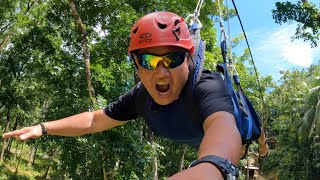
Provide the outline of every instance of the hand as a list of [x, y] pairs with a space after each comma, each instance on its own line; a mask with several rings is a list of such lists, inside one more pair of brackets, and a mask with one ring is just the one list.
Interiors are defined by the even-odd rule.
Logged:
[[42, 129], [40, 125], [36, 125], [36, 126], [25, 127], [19, 130], [11, 131], [13, 132], [4, 133], [1, 137], [7, 139], [5, 138], [15, 137], [17, 139], [22, 140], [26, 140], [30, 138], [38, 138], [42, 136]]

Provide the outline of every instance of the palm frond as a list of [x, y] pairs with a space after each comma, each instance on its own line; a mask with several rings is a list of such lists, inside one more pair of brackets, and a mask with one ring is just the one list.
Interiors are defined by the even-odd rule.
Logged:
[[310, 89], [309, 91], [309, 95], [306, 102], [306, 105], [315, 106], [316, 106], [316, 105], [320, 99], [320, 86], [316, 86], [316, 87]]
[[320, 99], [318, 103], [317, 102], [316, 110], [314, 115], [314, 119], [313, 121], [316, 127], [316, 134], [320, 135]]
[[300, 135], [310, 134], [308, 135], [312, 134], [313, 131], [312, 126], [314, 118], [315, 109], [317, 108], [313, 107], [311, 108], [305, 112], [305, 113], [299, 124], [298, 122], [299, 128], [299, 130], [298, 131]]

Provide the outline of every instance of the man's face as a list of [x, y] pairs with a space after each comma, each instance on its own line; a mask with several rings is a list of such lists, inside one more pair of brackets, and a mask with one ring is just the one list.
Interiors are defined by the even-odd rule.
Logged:
[[[134, 59], [138, 67], [138, 74], [141, 81], [149, 93], [156, 103], [160, 105], [165, 105], [169, 104], [175, 100], [179, 98], [180, 93], [184, 86], [188, 78], [189, 71], [188, 66], [188, 62], [189, 56], [185, 56], [182, 64], [176, 67], [171, 69], [167, 67], [168, 61], [160, 61], [156, 64], [156, 68], [152, 70], [142, 67], [139, 61], [136, 56]], [[166, 55], [173, 52], [185, 52], [185, 50], [181, 48], [177, 47], [167, 46], [162, 46], [160, 47], [154, 47], [150, 48], [142, 49], [137, 52], [137, 55], [150, 54], [159, 56]]]

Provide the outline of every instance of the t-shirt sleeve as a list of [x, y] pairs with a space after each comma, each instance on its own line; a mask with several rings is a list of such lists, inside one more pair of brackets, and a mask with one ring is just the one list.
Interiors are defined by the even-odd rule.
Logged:
[[203, 121], [209, 116], [214, 113], [220, 111], [224, 111], [233, 114], [233, 105], [232, 101], [231, 96], [226, 87], [225, 81], [223, 79], [220, 73], [207, 70], [204, 70], [200, 79], [195, 88], [195, 93], [196, 105], [198, 105], [200, 114]]
[[106, 106], [103, 110], [107, 116], [111, 117], [112, 119], [122, 121], [126, 121], [134, 119], [138, 117], [138, 113], [136, 112], [135, 101], [135, 97], [140, 86], [140, 83], [137, 84], [137, 85], [128, 91], [124, 94], [119, 97], [117, 101], [112, 102]]

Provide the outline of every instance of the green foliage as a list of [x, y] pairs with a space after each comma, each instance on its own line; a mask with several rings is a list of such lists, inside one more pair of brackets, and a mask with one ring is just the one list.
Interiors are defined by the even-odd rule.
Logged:
[[[4, 0], [0, 9], [0, 40], [9, 39], [0, 50], [0, 110], [1, 130], [5, 128], [7, 120], [11, 121], [9, 130], [46, 121], [58, 119], [85, 111], [104, 108], [107, 103], [115, 100], [134, 85], [134, 69], [131, 61], [127, 56], [128, 35], [131, 27], [138, 18], [149, 12], [165, 10], [177, 13], [185, 17], [194, 10], [197, 1], [187, 0], [161, 1], [157, 0], [141, 0], [137, 1], [119, 0], [111, 1], [103, 0], [99, 1], [89, 0], [75, 2], [81, 18], [86, 27], [91, 65], [91, 75], [98, 101], [93, 105], [88, 96], [81, 46], [81, 38], [74, 23], [67, 2], [59, 0], [53, 1], [12, 1]], [[285, 179], [306, 179], [319, 176], [313, 172], [319, 172], [320, 161], [319, 129], [319, 66], [314, 66], [302, 71], [282, 72], [281, 84], [277, 87], [270, 77], [261, 77], [261, 93], [257, 86], [255, 74], [247, 50], [239, 58], [232, 54], [243, 88], [262, 114], [264, 123], [268, 125], [268, 134], [274, 136], [278, 139], [277, 149], [264, 164], [266, 168], [277, 169], [278, 176]], [[50, 136], [36, 140], [28, 141], [27, 146], [37, 146], [41, 153], [51, 155], [58, 150], [56, 163], [52, 164], [52, 169], [74, 179], [94, 179], [102, 177], [104, 173], [108, 178], [121, 179], [149, 179], [152, 174], [151, 163], [154, 156], [158, 156], [159, 179], [168, 177], [178, 171], [182, 147], [162, 138], [156, 138], [155, 144], [150, 144], [145, 136], [146, 132], [143, 120], [139, 119], [108, 131], [80, 137], [68, 138]], [[214, 24], [213, 20], [217, 13], [217, 2], [205, 1], [201, 10], [200, 20], [203, 25], [201, 36], [206, 42], [206, 67], [212, 69], [222, 60], [220, 50], [217, 44], [217, 30], [213, 29]], [[185, 169], [197, 156], [197, 150], [187, 146], [183, 165]], [[35, 170], [44, 171], [43, 167], [51, 164], [50, 160], [45, 161], [36, 161]], [[5, 167], [0, 165], [0, 178], [7, 179]], [[234, 39], [231, 46], [235, 47], [242, 39], [241, 35]], [[253, 145], [251, 151], [256, 151], [257, 147]], [[10, 158], [10, 153], [6, 152], [5, 156]], [[19, 175], [11, 178], [25, 178]], [[260, 92], [265, 98], [261, 99]], [[232, 16], [235, 12], [229, 11]]]
[[319, 33], [320, 25], [320, 10], [316, 6], [316, 5], [310, 2], [306, 1], [299, 1], [295, 4], [296, 3], [288, 2], [278, 2], [274, 5], [276, 5], [276, 9], [272, 11], [275, 22], [279, 24], [287, 23], [296, 22], [297, 24], [296, 32], [293, 38], [296, 39], [302, 39], [305, 41], [310, 41], [312, 47], [316, 47], [320, 39], [320, 31]]
[[318, 115], [315, 114], [315, 110], [317, 106], [319, 99], [313, 94], [315, 86], [317, 87], [317, 81], [319, 74], [319, 65], [312, 65], [307, 69], [299, 71], [298, 70], [282, 72], [281, 85], [275, 87], [268, 97], [268, 101], [270, 106], [270, 114], [272, 119], [268, 120], [270, 125], [268, 134], [277, 139], [276, 151], [270, 154], [270, 157], [263, 163], [265, 168], [270, 169], [276, 169], [279, 179], [311, 179], [319, 176], [319, 167], [317, 166], [319, 163], [319, 150], [313, 147], [319, 147], [319, 134], [315, 131], [318, 127], [317, 122]]
[[[110, 1], [95, 1], [91, 0], [75, 2], [80, 16], [87, 32], [89, 50], [91, 61], [91, 69], [93, 85], [98, 96], [97, 104], [92, 105], [87, 93], [81, 47], [81, 38], [78, 33], [72, 18], [68, 4], [64, 1], [3, 1], [4, 5], [0, 9], [0, 32], [0, 39], [4, 46], [0, 50], [0, 71], [4, 76], [0, 76], [0, 114], [10, 112], [11, 121], [17, 121], [17, 127], [11, 122], [10, 129], [35, 124], [41, 121], [47, 121], [61, 118], [85, 111], [104, 108], [107, 103], [116, 99], [120, 95], [132, 87], [134, 83], [134, 71], [131, 60], [127, 56], [127, 45], [130, 28], [138, 18], [149, 12], [163, 10], [172, 11], [185, 17], [194, 10], [197, 2], [189, 0], [169, 1], [128, 1], [124, 0]], [[59, 163], [52, 168], [56, 171], [61, 171], [75, 179], [93, 179], [102, 176], [104, 169], [108, 177], [116, 177], [116, 179], [137, 179], [141, 178], [146, 179], [151, 176], [151, 159], [155, 154], [143, 134], [143, 124], [142, 120], [106, 132], [74, 138], [48, 137], [42, 138], [36, 141], [28, 141], [28, 146], [37, 146], [43, 152], [50, 155], [58, 148], [58, 155]], [[211, 17], [215, 16], [217, 4], [210, 1], [205, 1], [200, 18], [203, 23], [202, 35], [207, 42], [208, 53], [214, 58], [220, 57], [214, 54], [220, 50], [216, 47], [216, 37]], [[179, 146], [172, 146], [172, 149], [163, 148], [169, 143], [160, 139], [157, 147], [163, 158], [160, 162], [162, 176], [168, 176], [177, 172], [178, 156], [171, 162], [173, 166], [166, 167], [164, 163], [173, 157], [172, 152], [178, 152]], [[195, 157], [194, 151], [186, 153], [187, 163], [191, 162]], [[1, 124], [1, 128], [5, 128], [5, 124]], [[7, 36], [9, 41], [4, 42]], [[49, 162], [41, 164], [46, 166]], [[166, 154], [167, 159], [162, 155]]]

